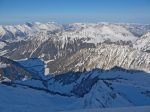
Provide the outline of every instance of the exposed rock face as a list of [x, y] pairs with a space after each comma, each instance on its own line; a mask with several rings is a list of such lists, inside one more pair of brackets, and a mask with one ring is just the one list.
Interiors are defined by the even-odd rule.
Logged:
[[127, 46], [118, 45], [112, 44], [110, 45], [106, 44], [103, 44], [99, 45], [95, 48], [83, 49], [68, 57], [62, 58], [53, 62], [48, 63], [48, 66], [53, 66], [50, 68], [50, 72], [58, 73], [63, 71], [67, 72], [66, 71], [74, 70], [72, 71], [84, 71], [84, 69], [89, 70], [96, 68], [109, 69], [115, 66], [119, 66], [124, 68], [131, 69], [141, 70], [150, 71], [150, 54], [145, 52], [139, 51], [131, 47]]

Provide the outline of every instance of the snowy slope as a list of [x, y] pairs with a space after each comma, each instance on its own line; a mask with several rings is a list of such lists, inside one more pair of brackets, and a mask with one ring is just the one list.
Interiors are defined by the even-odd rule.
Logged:
[[0, 49], [4, 48], [6, 45], [6, 43], [0, 41]]
[[24, 60], [17, 62], [4, 57], [1, 57], [0, 55], [0, 82], [2, 79], [2, 81], [6, 78], [12, 81], [21, 80], [25, 80], [33, 78], [36, 79], [41, 79], [44, 75], [44, 66], [43, 61], [42, 61], [39, 59], [34, 59]]
[[5, 34], [5, 30], [0, 24], [0, 36], [3, 36]]
[[134, 48], [136, 48], [143, 51], [150, 52], [150, 32], [147, 33], [137, 40], [136, 41], [134, 44]]
[[[95, 47], [97, 48], [88, 48], [82, 49], [71, 55], [67, 57], [63, 57], [58, 60], [50, 62], [47, 64], [51, 73], [60, 73], [70, 71], [84, 71], [84, 69], [91, 71], [93, 68], [98, 68], [109, 69], [115, 66], [117, 66], [129, 69], [142, 70], [149, 72], [150, 70], [150, 54], [145, 52], [143, 52], [133, 48], [126, 45], [122, 46], [124, 45], [106, 44], [101, 44], [97, 46]], [[56, 66], [51, 66], [54, 65]]]
[[140, 106], [145, 106], [150, 105], [150, 99], [149, 95], [150, 89], [150, 81], [149, 83], [150, 78], [149, 74], [141, 71], [132, 70], [128, 70], [120, 68], [115, 67], [115, 68], [106, 71], [104, 70], [96, 69], [92, 71], [86, 72], [87, 71], [81, 72], [68, 73], [58, 76], [45, 78], [44, 82], [41, 80], [32, 79], [24, 80], [18, 80], [10, 83], [5, 81], [0, 84], [0, 89], [1, 93], [0, 98], [0, 106], [1, 110], [5, 112], [13, 111], [18, 112], [22, 110], [30, 112], [35, 111], [39, 112], [42, 111], [51, 111], [55, 112], [59, 111], [76, 110], [84, 109], [107, 108], [125, 107]]
[[8, 43], [4, 46], [2, 46], [0, 51], [2, 55], [8, 57], [12, 59], [22, 59], [26, 58], [35, 57], [43, 58], [45, 62], [51, 60], [55, 60], [61, 57], [72, 54], [81, 49], [86, 48], [92, 48], [96, 46], [97, 44], [105, 42], [105, 43], [109, 44], [114, 43], [114, 44], [127, 45], [131, 45], [132, 47], [132, 44], [138, 37], [132, 34], [127, 26], [131, 26], [129, 25], [124, 24], [106, 23], [79, 23], [67, 24], [63, 25], [52, 22], [46, 23], [42, 23], [37, 22], [33, 23], [26, 23], [21, 25], [7, 26], [1, 26], [1, 33], [2, 31], [0, 38], [3, 40], [11, 42], [12, 43]]
[[109, 109], [111, 108], [107, 109], [84, 109], [80, 110], [66, 111], [61, 111], [64, 112], [149, 112], [150, 110], [150, 106], [138, 106], [136, 107], [131, 107], [117, 108], [113, 108]]
[[32, 58], [23, 60], [16, 61], [24, 67], [24, 68], [33, 73], [40, 76], [42, 78], [44, 75], [45, 74], [44, 71], [45, 67], [44, 69], [44, 62], [41, 60], [37, 58]]
[[[34, 23], [26, 23], [22, 25], [6, 26], [0, 26], [0, 55], [6, 56], [4, 57], [0, 57], [0, 92], [1, 90], [0, 99], [0, 110], [6, 112], [14, 111], [15, 112], [25, 111], [30, 112], [52, 111], [52, 112], [73, 110], [78, 111], [94, 111], [116, 111], [111, 108], [121, 107], [131, 107], [135, 111], [133, 106], [145, 106], [150, 105], [150, 66], [149, 41], [149, 32], [140, 38], [138, 37], [149, 30], [149, 26], [143, 26], [108, 23], [77, 23], [62, 25], [53, 22], [43, 23], [36, 22]], [[149, 107], [141, 107], [143, 112], [149, 110]], [[140, 30], [139, 27], [143, 29], [141, 32], [135, 33]], [[105, 110], [101, 108], [109, 108]], [[100, 110], [96, 108], [100, 108], [103, 110]], [[16, 59], [16, 61], [12, 60], [11, 59]], [[57, 74], [55, 77], [54, 73]], [[118, 109], [119, 112], [121, 108]], [[37, 57], [42, 59], [35, 58]], [[9, 57], [9, 59], [5, 57]]]
[[76, 72], [71, 71], [67, 73], [62, 74], [55, 76], [54, 75], [46, 76], [43, 75], [44, 72], [43, 63], [40, 59], [34, 58], [27, 60], [23, 60], [18, 62], [7, 59], [1, 56], [0, 61], [9, 66], [7, 66], [0, 68], [0, 75], [1, 79], [0, 84], [0, 89], [1, 93], [0, 98], [0, 107], [2, 111], [6, 112], [12, 110], [16, 112], [22, 110], [30, 112], [35, 111], [40, 112], [41, 110], [48, 111], [60, 111], [84, 109], [101, 108], [105, 108], [135, 106], [143, 106], [150, 105], [150, 77], [149, 73], [143, 71], [133, 70], [129, 70], [118, 67], [113, 68], [108, 70], [100, 69], [94, 69], [90, 71]]
[[[6, 45], [1, 46], [0, 54], [11, 59], [21, 59], [35, 57], [42, 58], [47, 64], [45, 65], [47, 69], [45, 71], [47, 74], [52, 73], [56, 73], [68, 71], [73, 70], [81, 70], [81, 72], [84, 68], [90, 70], [97, 67], [106, 69], [115, 66], [119, 66], [123, 67], [149, 71], [149, 58], [148, 54], [141, 52], [140, 50], [148, 52], [149, 46], [148, 33], [144, 36], [140, 38], [131, 33], [131, 29], [137, 29], [141, 26], [135, 25], [126, 24], [104, 23], [77, 23], [62, 25], [53, 22], [49, 23], [42, 23], [36, 22], [34, 23], [27, 23], [22, 25], [8, 26], [2, 26], [3, 29], [6, 29], [13, 33], [14, 37], [17, 37], [14, 32], [19, 30], [26, 34], [27, 38], [23, 41], [7, 43]], [[106, 42], [106, 48], [100, 47], [98, 51], [97, 46]], [[144, 28], [144, 32], [148, 31], [149, 27], [143, 25], [140, 27]], [[93, 56], [88, 58], [91, 58], [89, 63], [83, 61], [86, 61], [88, 55], [93, 55]], [[104, 52], [104, 56], [98, 57], [103, 54], [97, 52]], [[105, 60], [105, 56], [108, 56], [109, 60]], [[99, 58], [100, 63], [98, 64], [97, 58]], [[85, 52], [82, 58], [82, 53], [79, 52]], [[11, 30], [13, 26], [15, 30]], [[140, 60], [136, 63], [135, 60]], [[59, 67], [56, 66], [56, 62]], [[92, 54], [92, 52], [96, 52], [94, 53]], [[73, 58], [76, 56], [77, 58]], [[102, 51], [99, 50], [102, 49]]]
[[[0, 89], [1, 93], [0, 98], [0, 106], [1, 112], [34, 112], [32, 111], [41, 112], [45, 111], [48, 112], [100, 112], [128, 112], [149, 112], [150, 108], [149, 106], [134, 107], [118, 108], [110, 108], [102, 109], [98, 108], [92, 109], [82, 109], [79, 105], [81, 100], [75, 98], [69, 97], [71, 98], [55, 95], [51, 95], [47, 93], [40, 91], [28, 88], [24, 88], [19, 86], [15, 87], [11, 87], [3, 85], [0, 85]], [[76, 109], [70, 109], [74, 107]]]
[[[134, 41], [138, 38], [136, 37], [130, 32], [125, 28], [124, 27], [120, 25], [110, 24], [109, 23], [103, 24], [102, 23], [98, 24], [85, 24], [79, 23], [78, 24], [71, 24], [70, 26], [72, 29], [73, 26], [75, 30], [68, 31], [64, 32], [61, 34], [64, 41], [65, 40], [68, 38], [68, 37], [73, 40], [74, 39], [78, 39], [85, 38], [87, 42], [98, 43], [103, 42], [107, 40], [109, 40], [113, 42], [120, 41], [118, 40], [127, 41]], [[72, 27], [71, 26], [72, 25]]]
[[1, 24], [0, 29], [0, 39], [10, 42], [14, 42], [22, 40], [26, 40], [31, 39], [34, 37], [36, 37], [36, 33], [44, 32], [53, 33], [60, 31], [63, 29], [62, 25], [56, 24], [58, 23], [50, 22], [45, 24], [37, 22], [33, 23], [27, 23], [20, 25], [13, 25], [15, 26], [11, 25], [13, 26], [8, 25], [4, 26], [6, 25], [2, 26]]
[[55, 112], [62, 110], [64, 110], [68, 108], [68, 104], [72, 104], [74, 102], [75, 104], [75, 98], [71, 98], [63, 97], [56, 95], [54, 96], [47, 93], [32, 89], [28, 88], [20, 87], [13, 87], [5, 86], [0, 84], [0, 89], [1, 93], [0, 98], [0, 106], [1, 112], [36, 112], [46, 112], [50, 111]]
[[150, 25], [148, 24], [120, 24], [123, 26], [131, 32], [136, 36], [140, 37], [147, 33], [148, 32], [150, 32]]
[[[58, 38], [62, 41], [67, 40], [65, 39], [71, 38], [71, 40], [78, 39], [87, 39], [85, 40], [87, 41], [96, 43], [103, 42], [107, 40], [110, 40], [114, 42], [122, 40], [123, 41], [132, 41], [136, 40], [137, 37], [132, 34], [128, 29], [123, 26], [118, 24], [106, 23], [96, 23], [98, 24], [90, 23], [78, 23], [68, 24], [64, 25], [58, 24], [54, 22], [42, 23], [37, 22], [33, 23], [26, 23], [21, 25], [7, 26], [0, 26], [0, 39], [11, 42], [23, 40], [27, 40], [32, 38], [35, 37], [41, 33], [45, 33], [45, 37], [48, 33], [48, 35], [55, 34], [61, 38]], [[86, 38], [91, 38], [89, 39]]]

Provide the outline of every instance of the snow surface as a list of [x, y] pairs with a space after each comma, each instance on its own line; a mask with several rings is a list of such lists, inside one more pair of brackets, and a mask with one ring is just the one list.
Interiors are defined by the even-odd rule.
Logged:
[[67, 40], [68, 37], [72, 39], [70, 40], [85, 38], [85, 39], [90, 38], [90, 40], [86, 40], [85, 42], [93, 43], [97, 43], [104, 42], [104, 41], [109, 39], [110, 40], [113, 42], [120, 41], [118, 40], [129, 41], [134, 41], [138, 38], [133, 35], [133, 34], [123, 27], [119, 25], [111, 24], [84, 24], [78, 23], [78, 24], [73, 24], [73, 26], [75, 25], [75, 27], [76, 29], [72, 31], [71, 29], [71, 31], [67, 31], [62, 33], [62, 40]]
[[0, 24], [0, 35], [1, 37], [6, 33], [2, 26]]
[[[57, 95], [51, 95], [47, 93], [39, 91], [32, 89], [20, 87], [12, 87], [4, 86], [0, 84], [0, 92], [1, 90], [0, 97], [0, 111], [3, 112], [51, 112], [55, 112], [63, 110], [70, 108], [71, 108], [70, 104], [73, 105], [73, 103], [75, 107], [78, 108], [78, 103], [75, 98], [62, 97]], [[68, 105], [69, 103], [69, 107]]]
[[0, 61], [0, 68], [6, 68], [8, 66], [4, 63], [1, 63]]
[[1, 49], [6, 46], [6, 43], [0, 41], [0, 49]]
[[44, 62], [41, 60], [37, 58], [29, 58], [31, 59], [20, 60], [16, 61], [18, 62], [25, 68], [30, 71], [36, 74], [36, 75], [40, 75], [38, 76], [43, 77], [45, 73], [44, 72], [44, 68], [45, 70], [44, 66]]
[[138, 107], [131, 107], [117, 108], [113, 108], [99, 109], [87, 109], [77, 110], [65, 111], [61, 111], [64, 112], [150, 112], [150, 106], [138, 106], [140, 107], [136, 106]]
[[147, 33], [140, 38], [135, 41], [137, 42], [135, 42], [133, 47], [140, 50], [146, 51], [150, 51], [150, 32]]
[[[26, 78], [26, 76], [23, 80], [15, 81], [12, 85], [5, 82], [11, 82], [7, 77], [3, 77], [4, 79], [0, 84], [0, 112], [34, 112], [32, 111], [40, 112], [45, 112], [50, 111], [54, 112], [61, 111], [74, 110], [79, 112], [98, 111], [105, 111], [109, 112], [120, 111], [140, 111], [146, 112], [150, 111], [150, 107], [145, 105], [150, 105], [150, 78], [148, 73], [141, 71], [131, 71], [120, 69], [114, 69], [106, 70], [102, 72], [98, 70], [92, 71], [86, 71], [82, 73], [69, 73], [59, 77], [47, 76], [43, 76], [49, 72], [49, 68], [40, 60], [33, 58], [32, 59], [17, 61], [22, 65], [21, 68], [40, 76], [40, 79], [34, 79], [34, 76], [30, 79]], [[52, 36], [46, 33], [50, 32], [50, 34], [57, 34], [52, 38], [62, 41], [62, 49], [68, 41], [73, 41], [77, 39], [84, 39], [84, 42], [91, 43], [96, 43], [103, 42], [110, 39], [113, 43], [120, 40], [126, 41], [130, 41], [134, 42], [137, 38], [127, 29], [124, 26], [120, 25], [104, 23], [105, 24], [89, 24], [77, 23], [68, 25], [68, 29], [56, 23], [47, 23], [45, 24], [37, 22], [35, 23], [12, 26], [0, 26], [0, 37], [1, 37], [8, 33], [7, 30], [11, 32], [14, 37], [19, 31], [24, 34], [20, 36], [15, 36], [15, 41], [27, 37], [23, 35], [26, 33], [28, 38], [37, 37], [36, 39], [32, 39], [39, 45], [35, 49], [31, 49], [32, 52], [30, 56], [36, 51], [40, 45]], [[93, 61], [95, 63], [94, 67], [98, 67], [101, 68], [105, 65], [109, 64], [107, 68], [111, 68], [109, 63], [114, 63], [121, 66], [128, 68], [135, 68], [136, 65], [141, 65], [143, 70], [149, 70], [150, 57], [148, 53], [141, 52], [137, 50], [134, 50], [126, 46], [108, 45], [102, 45], [95, 49], [89, 49], [85, 51], [83, 56], [84, 60], [80, 60], [74, 67], [79, 67], [85, 64], [85, 60], [89, 60], [87, 65], [93, 65]], [[101, 64], [102, 55], [106, 55], [103, 60], [108, 60], [108, 62]], [[0, 42], [0, 50], [6, 45], [4, 42]], [[140, 47], [147, 45], [147, 41], [144, 40]], [[120, 108], [112, 109], [112, 107], [129, 107], [131, 108]], [[0, 55], [8, 52], [6, 51], [0, 51]], [[6, 67], [5, 65], [0, 63], [0, 68]], [[41, 54], [41, 58], [45, 56], [45, 53]], [[91, 66], [88, 66], [87, 69], [92, 70]], [[108, 109], [96, 109], [98, 108], [110, 108]], [[132, 107], [133, 106], [144, 106], [142, 107]], [[110, 54], [110, 58], [105, 58]], [[6, 84], [1, 84], [3, 81]], [[96, 81], [93, 79], [99, 79]], [[150, 34], [146, 34], [146, 36]], [[81, 52], [85, 50], [81, 50]], [[85, 109], [87, 110], [80, 110]]]
[[[139, 71], [126, 70], [121, 68], [115, 68], [104, 71], [97, 69], [91, 71], [79, 72], [72, 72], [60, 75], [61, 76], [42, 76], [47, 78], [40, 79], [36, 79], [32, 78], [30, 79], [13, 81], [12, 83], [7, 83], [7, 79], [0, 83], [0, 106], [1, 112], [8, 112], [12, 111], [17, 112], [30, 112], [37, 111], [35, 112], [51, 111], [53, 112], [75, 110], [80, 111], [82, 109], [108, 108], [126, 107], [139, 106], [145, 106], [150, 105], [150, 99], [149, 95], [150, 87], [150, 78], [149, 74], [145, 72]], [[40, 60], [34, 59], [29, 59], [29, 61], [23, 60], [19, 63], [24, 63], [24, 67], [31, 66], [40, 64]], [[33, 64], [30, 62], [34, 62]], [[38, 71], [38, 69], [34, 69]]]
[[[96, 23], [98, 24], [90, 23], [77, 23], [64, 25], [58, 24], [54, 22], [50, 22], [46, 23], [34, 22], [36, 23], [28, 23], [20, 25], [8, 26], [0, 26], [0, 36], [3, 37], [4, 35], [8, 37], [6, 40], [11, 42], [14, 41], [30, 39], [33, 37], [36, 37], [36, 34], [45, 33], [41, 38], [45, 38], [47, 34], [48, 33], [49, 33], [48, 35], [54, 34], [57, 32], [56, 36], [57, 35], [61, 34], [63, 36], [58, 36], [60, 37], [59, 39], [63, 41], [64, 40], [66, 40], [66, 38], [70, 38], [71, 36], [71, 40], [85, 38], [85, 39], [89, 38], [91, 39], [86, 41], [88, 42], [97, 43], [102, 42], [109, 39], [114, 42], [121, 40], [126, 41], [134, 41], [138, 38], [137, 37], [133, 35], [130, 31], [123, 26], [118, 24], [104, 23]], [[12, 36], [14, 36], [13, 39], [12, 41]], [[19, 37], [18, 35], [19, 33]]]

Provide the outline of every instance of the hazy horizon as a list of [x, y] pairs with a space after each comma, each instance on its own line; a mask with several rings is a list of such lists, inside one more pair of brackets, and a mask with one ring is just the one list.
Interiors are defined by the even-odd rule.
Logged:
[[37, 0], [0, 0], [0, 24], [6, 25], [11, 24], [22, 24], [26, 22], [33, 22], [37, 21], [40, 22], [46, 22], [53, 21], [59, 23], [65, 23], [86, 22], [84, 23], [93, 22], [108, 22], [113, 23], [111, 22], [120, 23], [131, 23], [146, 24], [150, 24], [150, 16], [149, 12], [150, 8], [150, 1], [148, 0], [81, 0], [43, 0], [45, 1]]

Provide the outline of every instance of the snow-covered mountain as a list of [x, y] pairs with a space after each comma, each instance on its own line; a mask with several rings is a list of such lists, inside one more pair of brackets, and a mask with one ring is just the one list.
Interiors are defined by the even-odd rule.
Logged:
[[0, 49], [4, 48], [6, 45], [6, 43], [1, 41], [0, 42]]
[[150, 54], [145, 52], [143, 52], [133, 48], [126, 45], [122, 46], [123, 45], [108, 44], [104, 44], [106, 43], [96, 46], [96, 48], [88, 48], [82, 49], [71, 55], [64, 57], [61, 58], [55, 61], [52, 61], [48, 63], [47, 64], [48, 69], [49, 67], [50, 73], [60, 73], [70, 71], [78, 71], [91, 70], [95, 68], [109, 69], [115, 66], [117, 66], [129, 69], [143, 70], [149, 72], [150, 70]]
[[140, 37], [147, 33], [148, 32], [150, 32], [150, 25], [148, 24], [142, 25], [144, 24], [122, 24], [123, 26], [136, 36]]
[[[21, 110], [26, 111], [28, 110], [29, 112], [34, 111], [40, 112], [41, 110], [57, 112], [58, 111], [74, 110], [79, 109], [104, 108], [134, 106], [143, 106], [150, 105], [150, 95], [149, 97], [150, 90], [150, 86], [149, 88], [150, 82], [150, 74], [142, 71], [134, 70], [129, 70], [118, 67], [113, 68], [108, 70], [100, 69], [94, 69], [90, 71], [76, 72], [71, 71], [67, 73], [61, 74], [56, 76], [50, 75], [52, 76], [45, 76], [41, 77], [41, 74], [38, 74], [40, 69], [35, 69], [41, 62], [36, 59], [32, 59], [28, 60], [22, 60], [22, 62], [15, 62], [24, 65], [24, 67], [21, 67], [31, 73], [32, 67], [34, 71], [37, 71], [37, 76], [39, 75], [41, 78], [38, 79], [34, 77], [29, 77], [23, 80], [21, 79], [17, 79], [12, 81], [8, 76], [4, 76], [11, 80], [1, 80], [0, 89], [1, 93], [0, 98], [0, 107], [2, 107], [3, 111], [11, 111], [9, 110], [19, 111]], [[17, 68], [13, 68], [14, 70]], [[21, 73], [23, 72], [18, 72]]]
[[136, 106], [143, 106], [150, 105], [150, 66], [149, 39], [150, 35], [149, 33], [150, 29], [149, 25], [120, 24], [110, 23], [77, 23], [61, 25], [53, 22], [43, 23], [36, 22], [34, 23], [27, 23], [20, 25], [8, 26], [0, 25], [0, 89], [1, 93], [0, 98], [0, 109], [3, 111], [20, 111], [22, 110], [31, 112], [32, 111], [54, 111], [52, 112], [61, 111], [97, 108], [104, 108]]
[[34, 34], [41, 32], [47, 32], [50, 34], [58, 33], [60, 35], [64, 38], [68, 37], [75, 38], [84, 38], [82, 37], [88, 38], [86, 37], [92, 38], [93, 41], [97, 42], [96, 40], [101, 41], [99, 42], [109, 39], [112, 41], [123, 40], [132, 40], [136, 39], [135, 36], [138, 37], [139, 37], [150, 31], [150, 25], [129, 24], [124, 24], [106, 23], [82, 23], [64, 24], [65, 25], [58, 24], [54, 22], [42, 23], [38, 22], [30, 23], [26, 22], [28, 23], [17, 25], [0, 25], [0, 38], [3, 40], [12, 42], [13, 41], [26, 40], [32, 38], [30, 37], [34, 37]]
[[136, 40], [135, 44], [134, 42], [134, 47], [138, 49], [143, 51], [150, 52], [150, 32], [147, 33], [140, 38]]
[[0, 39], [3, 40], [10, 42], [18, 41], [23, 40], [27, 40], [32, 38], [36, 36], [35, 34], [37, 33], [44, 32], [48, 32], [52, 33], [60, 31], [63, 29], [62, 25], [56, 24], [58, 23], [50, 22], [49, 22], [45, 24], [37, 22], [33, 23], [26, 23], [21, 25], [7, 26], [9, 25], [5, 26], [2, 26], [1, 24], [0, 29]]
[[[126, 68], [135, 68], [141, 70], [147, 70], [147, 62], [144, 61], [142, 66], [136, 63], [136, 65], [132, 64], [128, 65], [124, 63], [123, 65], [121, 64], [122, 60], [121, 56], [131, 57], [129, 52], [128, 54], [121, 49], [129, 49], [130, 53], [136, 52], [133, 54], [140, 58], [143, 53], [139, 51], [135, 50], [136, 49], [140, 50], [145, 48], [145, 45], [148, 52], [148, 47], [147, 40], [144, 38], [148, 39], [147, 34], [146, 35], [141, 37], [137, 34], [133, 33], [133, 28], [134, 31], [139, 30], [140, 26], [144, 29], [140, 32], [142, 34], [149, 30], [148, 25], [140, 25], [126, 24], [104, 23], [77, 23], [62, 25], [52, 22], [47, 23], [43, 24], [43, 23], [36, 22], [34, 23], [27, 23], [22, 25], [8, 26], [0, 26], [4, 29], [0, 32], [7, 32], [9, 29], [9, 32], [13, 33], [14, 37], [13, 42], [9, 38], [8, 40], [4, 38], [5, 36], [1, 36], [2, 40], [1, 41], [0, 51], [0, 55], [7, 57], [11, 59], [21, 59], [35, 57], [41, 58], [45, 61], [46, 65], [46, 69], [47, 73], [53, 73], [69, 71], [73, 66], [75, 70], [80, 70], [84, 69], [89, 69], [90, 67], [95, 68], [98, 64], [96, 66], [96, 62], [94, 65], [88, 67], [84, 65], [80, 68], [77, 63], [75, 64], [73, 63], [66, 68], [65, 66], [74, 61], [74, 59], [67, 58], [71, 56], [73, 57], [77, 55], [81, 56], [80, 61], [84, 61], [82, 57], [79, 52], [85, 51], [84, 49], [88, 50], [92, 48], [93, 52], [97, 52], [96, 50], [100, 43], [101, 44], [106, 43], [106, 55], [110, 59], [106, 61], [101, 60], [101, 64], [99, 64], [100, 68], [110, 68], [114, 66], [122, 66]], [[116, 58], [115, 64], [102, 65], [108, 62], [108, 63], [114, 61], [112, 55], [107, 51], [111, 50], [114, 57], [117, 57], [117, 53], [114, 52], [118, 48], [120, 54], [120, 58]], [[17, 27], [21, 32], [27, 35], [22, 37], [25, 38], [19, 41], [18, 40], [15, 35], [17, 30], [18, 33]], [[124, 60], [128, 63], [132, 61], [136, 60], [134, 56], [130, 59]], [[51, 64], [56, 65], [57, 62], [60, 67], [55, 66], [51, 66]], [[100, 57], [96, 55], [91, 60], [95, 58]], [[70, 62], [64, 59], [70, 59]], [[2, 33], [5, 35], [8, 33]], [[115, 44], [117, 46], [114, 48]], [[141, 51], [147, 51], [143, 50]]]
[[63, 40], [67, 40], [68, 37], [70, 37], [70, 39], [83, 38], [87, 39], [88, 37], [88, 40], [85, 40], [85, 41], [93, 43], [98, 43], [103, 42], [107, 40], [109, 40], [113, 42], [120, 41], [120, 40], [125, 41], [132, 41], [136, 40], [136, 37], [130, 32], [125, 28], [123, 26], [119, 25], [112, 24], [108, 23], [102, 24], [103, 23], [99, 24], [87, 24], [77, 23], [79, 24], [75, 23], [77, 24], [72, 24], [69, 26], [74, 27], [75, 30], [68, 31], [64, 32], [61, 34], [61, 38], [63, 38]]
[[0, 56], [0, 80], [7, 80], [11, 81], [20, 80], [25, 80], [33, 78], [36, 79], [41, 79], [44, 74], [44, 65], [43, 61], [42, 61], [39, 59], [34, 58], [27, 60], [21, 60], [18, 62], [11, 60], [7, 58], [3, 57]]
[[[82, 23], [77, 23], [64, 25], [60, 25], [56, 23], [48, 23], [44, 24], [36, 22], [37, 23], [27, 23], [22, 25], [10, 26], [1, 26], [5, 33], [0, 37], [3, 42], [7, 42], [7, 44], [5, 44], [1, 45], [1, 47], [0, 51], [2, 52], [0, 55], [2, 55], [8, 57], [12, 59], [22, 59], [32, 57], [41, 57], [45, 59], [45, 61], [57, 59], [60, 57], [68, 55], [73, 53], [81, 49], [86, 48], [92, 48], [96, 46], [97, 44], [105, 42], [106, 43], [126, 44], [130, 44], [138, 38], [134, 36], [134, 35], [123, 26], [115, 24], [107, 23], [99, 23], [95, 24], [89, 23], [88, 24]], [[20, 32], [25, 35], [20, 36], [16, 35], [16, 32]], [[7, 31], [13, 35], [13, 37], [11, 37], [6, 33]], [[18, 37], [19, 39], [21, 41], [18, 41]]]
[[34, 34], [41, 32], [47, 32], [48, 34], [52, 34], [57, 33], [64, 38], [71, 37], [71, 39], [78, 38], [91, 38], [91, 42], [101, 42], [106, 40], [109, 39], [112, 41], [124, 40], [126, 41], [135, 40], [137, 36], [138, 37], [139, 37], [150, 31], [150, 25], [146, 25], [130, 24], [124, 24], [106, 23], [82, 23], [64, 24], [65, 25], [58, 24], [54, 22], [43, 23], [37, 22], [32, 23], [26, 22], [25, 24], [15, 25], [0, 25], [0, 39], [3, 40], [11, 42], [14, 41], [27, 40], [31, 38], [31, 37], [36, 37], [36, 35], [34, 36]]

